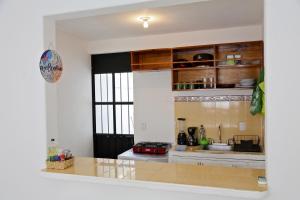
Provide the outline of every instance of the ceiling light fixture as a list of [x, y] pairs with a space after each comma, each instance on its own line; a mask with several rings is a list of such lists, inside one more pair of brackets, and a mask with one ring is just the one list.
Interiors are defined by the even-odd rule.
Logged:
[[153, 18], [149, 16], [140, 16], [142, 17], [138, 17], [138, 20], [142, 22], [143, 24], [143, 26], [146, 30], [149, 26], [149, 22], [153, 20]]

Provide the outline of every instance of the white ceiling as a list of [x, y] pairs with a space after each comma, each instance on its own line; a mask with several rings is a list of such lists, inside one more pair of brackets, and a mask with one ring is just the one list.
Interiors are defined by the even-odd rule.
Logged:
[[[100, 15], [75, 19], [63, 20], [57, 20], [57, 28], [62, 31], [72, 34], [82, 39], [90, 41], [95, 40], [100, 40], [116, 38], [132, 37], [149, 35], [191, 31], [210, 29], [226, 28], [230, 27], [256, 25], [263, 23], [263, 0], [213, 0], [201, 2], [192, 3], [174, 6], [157, 8], [153, 8], [145, 10], [141, 10], [112, 14]], [[148, 29], [143, 29], [141, 24], [136, 17], [148, 15], [155, 17], [154, 18]]]

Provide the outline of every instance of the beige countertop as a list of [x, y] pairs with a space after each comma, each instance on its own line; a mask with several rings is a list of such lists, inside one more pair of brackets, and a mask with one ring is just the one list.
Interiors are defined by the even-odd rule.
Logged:
[[[265, 153], [263, 152], [245, 152], [229, 151], [221, 151], [205, 150], [201, 149], [201, 147], [199, 146], [188, 146], [186, 150], [186, 152], [196, 152], [209, 153], [226, 154], [232, 154], [249, 155], [265, 155]], [[175, 147], [172, 147], [172, 150], [175, 150]]]
[[263, 152], [245, 152], [225, 151], [221, 151], [203, 150], [199, 147], [201, 146], [190, 146], [184, 151], [177, 151], [176, 152], [175, 147], [172, 147], [169, 152], [169, 156], [175, 155], [180, 156], [186, 156], [207, 157], [212, 157], [229, 159], [233, 159], [252, 160], [265, 160], [265, 153]]
[[74, 166], [64, 170], [55, 170], [45, 169], [42, 171], [51, 174], [60, 174], [75, 175], [93, 177], [109, 178], [111, 179], [133, 181], [154, 182], [176, 184], [194, 186], [201, 186], [215, 188], [223, 188], [237, 190], [259, 192], [267, 191], [267, 186], [259, 185], [257, 181], [258, 176], [265, 176], [265, 170], [261, 169], [238, 168], [214, 166], [199, 166], [186, 164], [164, 163], [150, 162], [127, 160], [121, 160], [80, 157], [75, 157]]

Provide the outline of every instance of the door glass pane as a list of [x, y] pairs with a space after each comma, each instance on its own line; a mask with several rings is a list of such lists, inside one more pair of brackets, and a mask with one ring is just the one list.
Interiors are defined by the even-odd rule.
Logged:
[[121, 101], [124, 102], [128, 102], [128, 73], [121, 73]]
[[108, 93], [108, 89], [106, 88], [108, 88], [107, 83], [107, 74], [101, 74], [101, 90], [102, 98], [102, 102], [107, 102]]
[[112, 80], [112, 74], [107, 74], [107, 87], [108, 91], [107, 92], [108, 102], [112, 102], [113, 101], [113, 97], [112, 93], [113, 95]]
[[129, 116], [130, 124], [129, 122], [130, 126], [130, 134], [134, 134], [134, 123], [133, 125], [134, 121], [134, 117], [133, 114], [134, 110], [134, 106], [133, 105], [129, 105]]
[[129, 134], [129, 112], [128, 105], [122, 105], [122, 134]]
[[109, 127], [108, 118], [108, 106], [106, 105], [102, 105], [102, 133], [108, 133], [108, 127], [109, 129], [108, 125]]
[[120, 85], [120, 73], [115, 73], [115, 100], [116, 102], [120, 102], [121, 101], [120, 90], [121, 86]]
[[133, 102], [133, 73], [131, 72], [132, 73], [128, 73], [128, 77], [129, 81], [128, 79], [129, 85], [128, 84], [129, 93], [129, 102]]
[[101, 105], [96, 105], [95, 111], [96, 113], [96, 133], [102, 133], [102, 116]]
[[113, 105], [108, 105], [108, 109], [109, 121], [109, 133], [112, 134], [114, 133], [113, 118]]
[[[95, 105], [96, 123], [96, 133], [113, 134], [134, 134], [134, 127], [133, 123], [134, 119], [133, 112], [133, 105], [129, 105], [125, 104], [121, 105], [114, 104], [113, 93], [113, 86], [115, 91], [115, 102], [133, 102], [133, 74], [131, 73], [100, 74], [94, 74], [95, 102], [105, 102], [105, 105]], [[112, 103], [110, 105], [106, 105], [108, 101]], [[113, 85], [113, 76], [115, 81]], [[114, 125], [114, 119], [115, 121], [115, 128]], [[114, 105], [116, 110], [114, 111]], [[116, 128], [116, 130], [113, 129]]]
[[95, 94], [95, 101], [97, 102], [101, 102], [101, 96], [100, 81], [100, 74], [95, 74], [94, 76], [94, 80], [95, 92], [94, 90]]
[[116, 105], [116, 117], [115, 115], [116, 119], [116, 132], [117, 134], [121, 134], [122, 132], [122, 126], [121, 122], [122, 124], [121, 119], [122, 119], [121, 116], [121, 105]]

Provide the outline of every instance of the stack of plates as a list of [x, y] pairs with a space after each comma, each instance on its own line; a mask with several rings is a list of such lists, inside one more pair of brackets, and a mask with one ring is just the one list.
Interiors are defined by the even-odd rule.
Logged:
[[253, 88], [255, 86], [256, 80], [254, 79], [242, 79], [239, 84], [236, 85], [236, 87], [243, 88]]

